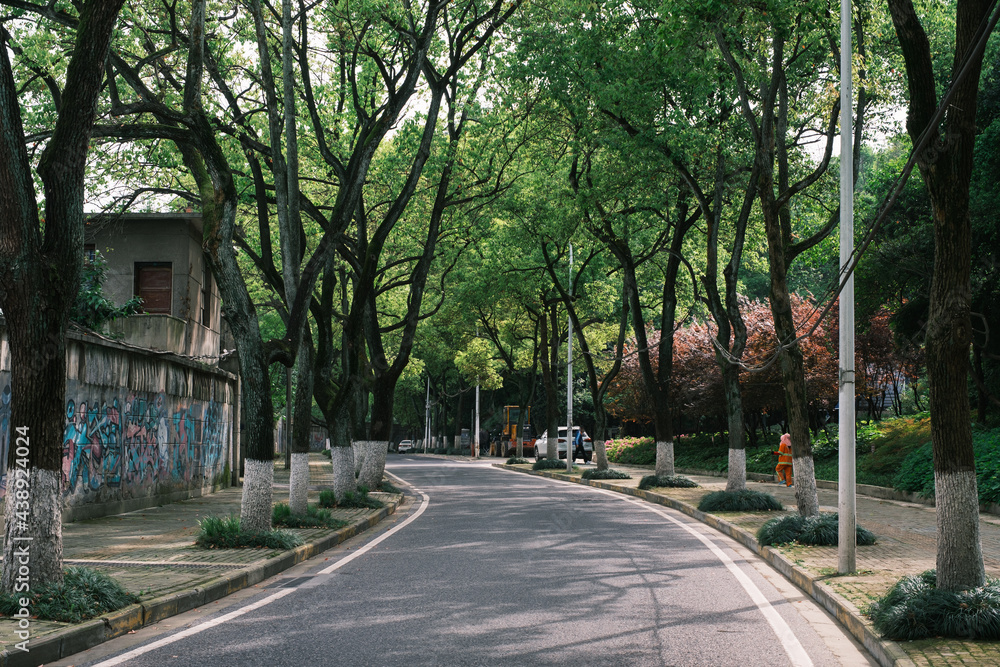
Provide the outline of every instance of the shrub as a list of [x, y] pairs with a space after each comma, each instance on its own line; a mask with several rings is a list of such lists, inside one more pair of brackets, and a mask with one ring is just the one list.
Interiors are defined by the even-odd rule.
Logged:
[[199, 522], [200, 531], [196, 541], [196, 545], [207, 548], [266, 548], [287, 550], [302, 544], [302, 540], [297, 536], [286, 531], [274, 530], [263, 532], [247, 531], [241, 530], [239, 517], [233, 514], [224, 517], [216, 516], [209, 516]]
[[332, 450], [328, 449], [323, 449], [325, 450], [321, 450], [321, 455], [326, 458], [328, 459], [332, 459]]
[[[837, 514], [825, 513], [816, 516], [804, 517], [796, 514], [769, 520], [758, 530], [757, 539], [762, 546], [795, 542], [813, 545], [838, 545], [839, 518]], [[875, 534], [856, 524], [856, 545], [873, 545], [876, 541]]]
[[784, 509], [782, 503], [770, 494], [748, 489], [743, 489], [738, 491], [717, 491], [706, 494], [701, 500], [698, 506], [699, 511], [709, 512], [729, 511], [733, 512], [764, 511], [779, 511]]
[[631, 479], [632, 476], [622, 471], [611, 469], [599, 470], [592, 468], [582, 472], [582, 478], [585, 479], [606, 480], [611, 479]]
[[532, 466], [533, 471], [534, 470], [559, 469], [566, 470], [566, 462], [558, 459], [542, 459], [535, 462]]
[[308, 506], [305, 516], [292, 514], [289, 504], [279, 503], [274, 506], [272, 516], [272, 523], [276, 526], [282, 526], [290, 528], [330, 528], [337, 529], [347, 525], [346, 521], [333, 518], [329, 511], [313, 506]]
[[646, 465], [654, 464], [656, 459], [656, 449], [654, 439], [647, 437], [629, 437], [609, 441], [605, 444], [607, 456], [610, 462], [621, 464]]
[[107, 575], [92, 569], [80, 567], [67, 567], [62, 584], [48, 583], [36, 586], [27, 593], [0, 593], [0, 615], [11, 616], [21, 610], [20, 599], [26, 596], [30, 598], [30, 612], [39, 619], [75, 623], [109, 612], [117, 610], [139, 601], [139, 597], [127, 591], [116, 581]]
[[333, 491], [328, 489], [321, 491], [319, 499], [319, 506], [325, 508], [359, 508], [378, 509], [384, 507], [384, 503], [368, 496], [369, 490], [363, 485], [358, 487], [355, 492], [347, 492], [341, 502], [337, 503], [335, 496]]
[[530, 462], [526, 459], [521, 457], [514, 456], [509, 457], [506, 462], [507, 465], [527, 464]]
[[892, 640], [912, 640], [938, 636], [955, 638], [995, 640], [1000, 638], [1000, 580], [990, 579], [981, 588], [958, 592], [950, 592], [936, 589], [936, 570], [929, 570], [921, 574], [905, 577], [896, 583], [883, 598], [878, 599], [868, 607], [865, 614], [870, 617], [877, 632]]
[[643, 477], [640, 481], [639, 488], [644, 490], [657, 487], [672, 488], [695, 488], [699, 486], [696, 483], [685, 477], [677, 475], [671, 476], [661, 476], [649, 475]]

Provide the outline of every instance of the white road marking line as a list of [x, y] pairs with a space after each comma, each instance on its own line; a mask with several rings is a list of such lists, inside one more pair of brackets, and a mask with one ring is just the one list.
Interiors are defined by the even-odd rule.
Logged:
[[[297, 590], [297, 588], [287, 588], [278, 591], [254, 603], [214, 619], [192, 627], [178, 633], [120, 655], [114, 658], [98, 663], [93, 667], [113, 667], [156, 649], [195, 635], [252, 611], [265, 606]], [[414, 490], [422, 496], [422, 504], [414, 513], [402, 522], [348, 556], [347, 556], [311, 576], [327, 574], [340, 568], [366, 552], [415, 520], [426, 510], [430, 500], [428, 495], [415, 487]]]
[[813, 662], [789, 626], [773, 607], [753, 581], [745, 574], [731, 558], [710, 539], [685, 523], [671, 516], [654, 505], [613, 492], [600, 489], [594, 489], [600, 492], [625, 501], [654, 513], [682, 528], [702, 542], [730, 571], [751, 598], [771, 626], [793, 664], [799, 667], [811, 667]]
[[108, 660], [98, 663], [93, 667], [112, 667], [118, 665], [156, 649], [176, 642], [204, 631], [262, 607], [295, 591], [295, 588], [287, 588], [277, 592], [252, 604], [219, 617], [143, 646]]

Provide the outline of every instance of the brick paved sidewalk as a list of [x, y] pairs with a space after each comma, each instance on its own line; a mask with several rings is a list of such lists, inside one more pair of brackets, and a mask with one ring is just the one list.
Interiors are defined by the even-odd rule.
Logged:
[[[696, 511], [697, 504], [707, 492], [725, 489], [726, 478], [695, 474], [684, 474], [699, 484], [700, 488], [656, 489], [655, 493], [637, 490], [640, 478], [651, 473], [649, 468], [614, 465], [615, 469], [632, 474], [631, 480], [584, 481], [577, 475], [544, 471], [532, 473], [566, 479], [643, 497], [650, 501], [674, 507], [729, 534], [766, 558], [780, 571], [830, 610], [872, 653], [881, 664], [901, 667], [933, 665], [1000, 665], [1000, 642], [935, 639], [895, 643], [877, 638], [868, 621], [861, 613], [871, 600], [881, 596], [901, 577], [934, 568], [936, 559], [936, 516], [934, 506], [857, 495], [857, 522], [877, 535], [877, 544], [857, 548], [857, 572], [848, 576], [838, 576], [837, 547], [801, 546], [760, 547], [753, 537], [767, 519], [795, 512], [794, 489], [776, 483], [748, 481], [748, 488], [765, 492], [777, 497], [788, 509], [784, 512], [764, 512], [748, 513], [722, 512], [712, 515]], [[979, 520], [987, 577], [1000, 577], [1000, 517], [984, 513]], [[820, 511], [836, 513], [838, 501], [836, 489], [819, 489]], [[530, 464], [504, 467], [530, 472]]]
[[[139, 595], [142, 602], [101, 618], [77, 624], [32, 620], [28, 654], [14, 649], [16, 620], [0, 617], [0, 665], [39, 665], [67, 656], [128, 631], [205, 604], [252, 585], [313, 556], [369, 528], [396, 509], [402, 497], [394, 494], [371, 493], [387, 505], [382, 510], [364, 509], [331, 510], [334, 517], [351, 523], [338, 531], [327, 529], [287, 529], [303, 538], [304, 545], [290, 551], [267, 549], [204, 549], [194, 546], [199, 521], [209, 515], [239, 514], [242, 488], [231, 488], [206, 496], [124, 514], [64, 524], [63, 529], [64, 561], [66, 565], [84, 565], [113, 576], [130, 591]], [[310, 504], [318, 500], [319, 488], [332, 486], [332, 472], [328, 460], [316, 456], [310, 465]], [[279, 460], [275, 469], [274, 502], [288, 502], [288, 474]]]

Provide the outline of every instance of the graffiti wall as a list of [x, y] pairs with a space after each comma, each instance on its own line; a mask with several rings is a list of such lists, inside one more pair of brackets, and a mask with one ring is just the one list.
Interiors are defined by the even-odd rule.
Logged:
[[[132, 509], [210, 492], [224, 480], [231, 444], [235, 379], [226, 373], [163, 355], [146, 357], [142, 351], [87, 341], [70, 345], [63, 437], [62, 479], [65, 510], [92, 505], [107, 506], [107, 511], [77, 511], [75, 515], [88, 516]], [[0, 496], [5, 488], [7, 453], [10, 440], [10, 373], [0, 366]]]

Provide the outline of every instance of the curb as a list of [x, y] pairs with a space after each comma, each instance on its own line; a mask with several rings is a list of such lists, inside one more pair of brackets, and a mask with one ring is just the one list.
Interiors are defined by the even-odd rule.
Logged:
[[531, 475], [570, 482], [632, 496], [679, 511], [723, 533], [739, 542], [764, 559], [773, 567], [837, 618], [838, 622], [848, 630], [866, 648], [882, 667], [916, 667], [914, 663], [897, 643], [883, 639], [874, 633], [850, 604], [812, 574], [796, 565], [776, 550], [759, 544], [753, 535], [714, 515], [703, 512], [688, 504], [648, 491], [619, 486], [600, 480], [587, 480], [549, 471], [537, 471], [520, 469], [502, 464], [494, 464], [495, 467]]
[[319, 554], [371, 528], [396, 511], [401, 503], [401, 499], [388, 503], [378, 512], [340, 529], [316, 541], [304, 544], [279, 556], [225, 574], [196, 588], [179, 591], [141, 602], [103, 616], [67, 627], [30, 642], [30, 652], [3, 650], [0, 654], [0, 667], [34, 667], [64, 658], [145, 626], [204, 605], [256, 584]]

